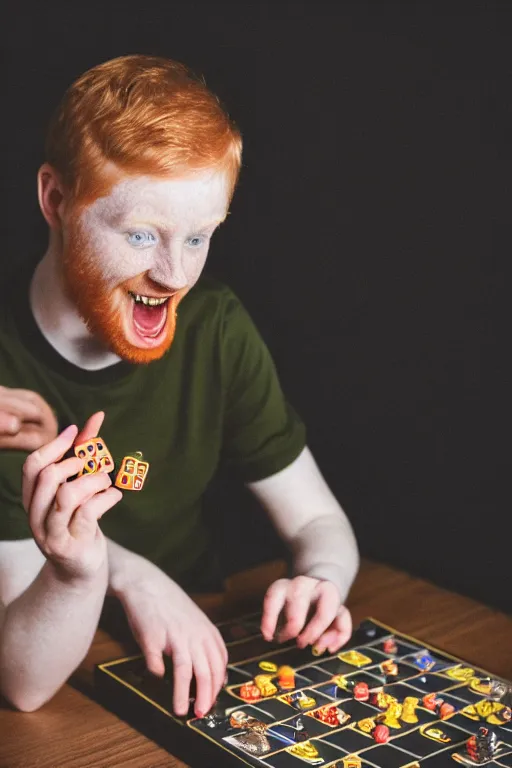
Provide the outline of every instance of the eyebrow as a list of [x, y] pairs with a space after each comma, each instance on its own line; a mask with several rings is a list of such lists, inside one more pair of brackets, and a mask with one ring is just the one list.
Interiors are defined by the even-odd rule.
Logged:
[[[141, 225], [147, 225], [156, 228], [166, 230], [169, 228], [169, 224], [160, 219], [145, 219], [145, 217], [141, 217], [137, 222]], [[198, 232], [220, 224], [227, 218], [227, 214], [219, 218], [214, 219], [207, 223], [201, 225], [197, 227], [193, 227], [190, 231]], [[129, 212], [125, 214], [118, 214], [113, 217], [113, 222], [114, 226], [118, 226], [127, 221], [133, 216], [133, 212]]]

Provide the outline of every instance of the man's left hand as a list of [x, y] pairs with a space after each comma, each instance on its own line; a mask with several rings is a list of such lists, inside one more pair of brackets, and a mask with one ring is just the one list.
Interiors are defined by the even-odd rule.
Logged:
[[[262, 633], [267, 642], [275, 638], [280, 643], [296, 638], [298, 647], [303, 648], [311, 644], [319, 655], [328, 649], [333, 654], [348, 641], [352, 631], [352, 623], [349, 611], [341, 602], [339, 590], [332, 582], [317, 579], [306, 576], [298, 576], [292, 579], [281, 579], [272, 584], [266, 594], [263, 605], [263, 615], [261, 625]], [[275, 635], [279, 617], [282, 611], [284, 615], [283, 627]]]

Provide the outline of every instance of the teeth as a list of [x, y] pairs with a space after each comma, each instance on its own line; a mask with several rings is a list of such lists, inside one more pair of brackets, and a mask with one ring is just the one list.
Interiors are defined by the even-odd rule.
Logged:
[[142, 303], [145, 305], [154, 306], [158, 306], [163, 304], [169, 299], [165, 298], [157, 298], [144, 296], [137, 294], [131, 293], [133, 298], [136, 303]]

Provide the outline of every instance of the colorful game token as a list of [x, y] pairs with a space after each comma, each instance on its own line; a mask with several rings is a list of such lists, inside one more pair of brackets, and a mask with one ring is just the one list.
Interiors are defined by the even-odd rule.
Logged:
[[412, 662], [416, 667], [422, 671], [430, 671], [435, 665], [435, 661], [427, 651], [413, 655]]
[[240, 697], [247, 701], [258, 701], [261, 697], [261, 693], [258, 687], [252, 681], [242, 685], [239, 692]]
[[401, 727], [399, 720], [402, 714], [402, 705], [397, 702], [392, 702], [388, 707], [384, 715], [383, 724], [391, 728], [400, 729]]
[[404, 699], [402, 707], [402, 712], [400, 718], [404, 723], [413, 724], [418, 722], [418, 717], [415, 711], [419, 703], [419, 699], [415, 697], [409, 696]]
[[354, 687], [353, 692], [354, 698], [359, 701], [368, 701], [369, 697], [369, 688], [367, 683], [363, 682], [357, 682]]
[[127, 490], [140, 491], [144, 484], [149, 468], [149, 463], [142, 460], [143, 456], [142, 452], [137, 452], [132, 455], [125, 456], [123, 460], [115, 481], [115, 486], [123, 490]]
[[398, 676], [398, 667], [397, 663], [390, 659], [386, 660], [380, 664], [380, 668], [383, 674], [387, 676]]
[[350, 719], [350, 715], [335, 705], [324, 705], [323, 707], [307, 713], [310, 716], [330, 726], [337, 726], [345, 724]]
[[474, 669], [469, 667], [464, 667], [460, 665], [456, 665], [458, 666], [446, 670], [442, 673], [451, 678], [462, 682], [466, 682], [470, 680], [474, 675]]
[[287, 744], [295, 744], [300, 743], [309, 739], [309, 736], [305, 727], [302, 717], [298, 716], [288, 723], [278, 723], [269, 727], [267, 732], [271, 735]]
[[288, 747], [288, 751], [292, 754], [310, 763], [314, 760], [313, 764], [317, 764], [320, 757], [319, 753], [315, 746], [309, 741], [306, 741], [289, 748]]
[[278, 691], [277, 687], [273, 684], [271, 675], [265, 674], [261, 674], [254, 677], [254, 683], [260, 692], [261, 696], [266, 697], [272, 696]]
[[361, 758], [356, 755], [350, 755], [342, 759], [341, 765], [345, 768], [362, 768], [362, 763]]
[[383, 744], [387, 743], [390, 737], [390, 733], [389, 728], [382, 724], [380, 724], [373, 730], [372, 735], [376, 743]]
[[452, 704], [442, 701], [437, 709], [437, 713], [441, 719], [445, 719], [451, 716], [455, 712], [455, 708]]
[[353, 650], [350, 650], [343, 653], [338, 654], [338, 658], [346, 663], [353, 665], [357, 667], [362, 667], [372, 663], [372, 659], [369, 657], [357, 651]]
[[277, 672], [278, 667], [275, 663], [263, 660], [258, 665], [260, 669], [267, 673], [273, 673]]
[[393, 654], [397, 654], [398, 647], [396, 642], [394, 638], [387, 638], [383, 643], [382, 648], [385, 653]]
[[78, 476], [100, 472], [109, 473], [114, 470], [114, 463], [111, 455], [102, 438], [98, 436], [94, 438], [78, 445], [74, 447], [75, 456], [86, 461], [82, 470], [78, 474]]
[[451, 742], [451, 738], [438, 727], [427, 724], [422, 726], [421, 726], [419, 730], [422, 735], [430, 739], [440, 743], [447, 743]]
[[287, 665], [283, 665], [277, 669], [278, 681], [279, 688], [282, 690], [292, 690], [295, 686], [295, 673], [292, 667]]

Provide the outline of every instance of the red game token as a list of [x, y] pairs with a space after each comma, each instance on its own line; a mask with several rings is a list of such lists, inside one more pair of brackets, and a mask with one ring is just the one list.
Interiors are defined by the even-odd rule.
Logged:
[[375, 741], [380, 744], [383, 744], [388, 742], [390, 734], [389, 728], [384, 725], [377, 725], [372, 734]]

